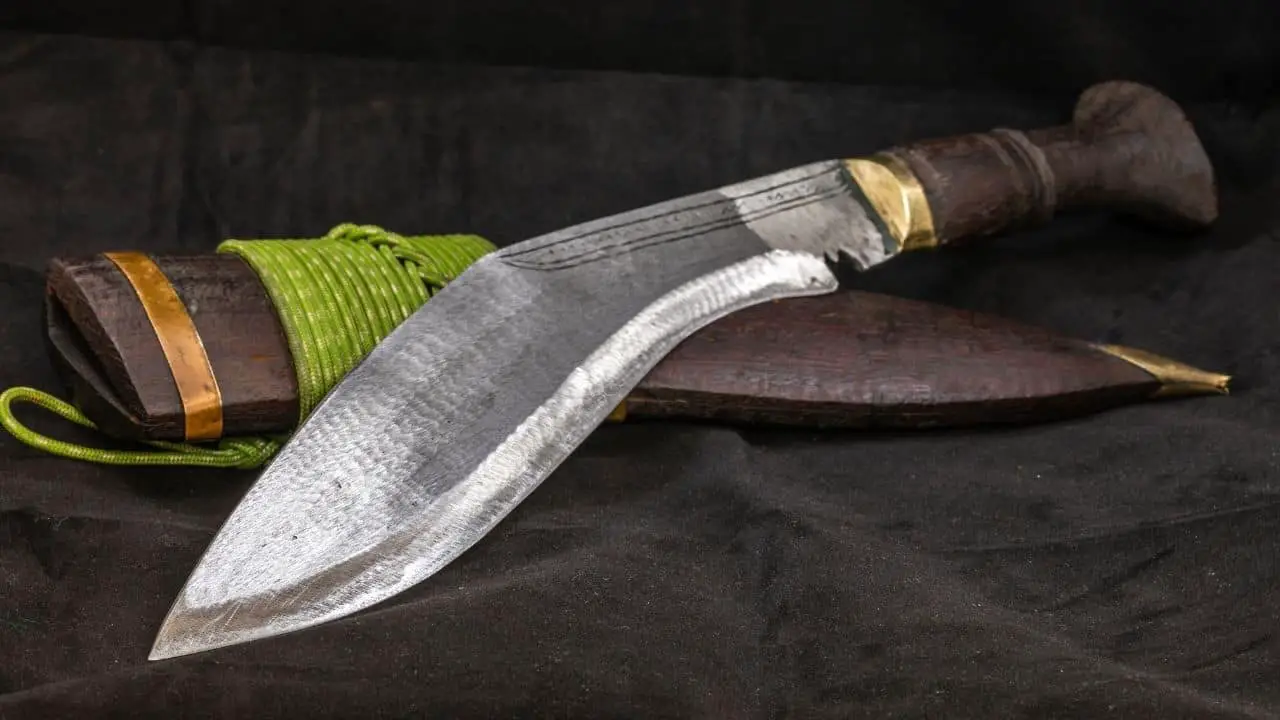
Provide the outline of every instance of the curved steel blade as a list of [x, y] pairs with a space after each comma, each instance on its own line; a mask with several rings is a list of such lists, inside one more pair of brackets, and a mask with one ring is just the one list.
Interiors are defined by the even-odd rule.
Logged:
[[485, 535], [564, 460], [668, 351], [699, 328], [739, 308], [776, 298], [830, 292], [838, 285], [826, 261], [840, 252], [866, 268], [892, 256], [898, 247], [880, 232], [841, 162], [822, 162], [570, 228], [521, 243], [482, 258], [393, 332], [327, 396], [266, 469], [215, 537], [166, 617], [149, 658], [156, 660], [289, 632], [344, 616], [380, 602], [431, 576]]

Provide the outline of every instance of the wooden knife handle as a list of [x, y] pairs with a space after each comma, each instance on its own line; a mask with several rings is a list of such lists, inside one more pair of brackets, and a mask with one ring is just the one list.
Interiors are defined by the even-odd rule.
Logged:
[[[860, 291], [809, 298], [794, 298], [743, 309], [704, 328], [672, 351], [635, 388], [612, 419], [664, 418], [817, 427], [872, 428], [922, 428], [1008, 422], [1044, 422], [1173, 393], [1210, 393], [1223, 391], [1227, 379], [1169, 361], [1100, 347], [995, 317]], [[53, 261], [48, 277], [47, 336], [50, 351], [76, 405], [108, 435], [127, 440], [183, 440], [184, 410], [161, 345], [137, 297], [117, 267], [101, 256]], [[288, 343], [268, 296], [254, 272], [238, 256], [212, 254], [153, 258], [189, 310], [220, 386], [226, 436], [289, 431], [298, 420], [298, 390]]]
[[[904, 226], [891, 228], [909, 248], [942, 245], [1045, 223], [1061, 210], [1086, 207], [1109, 208], [1172, 229], [1198, 229], [1215, 221], [1218, 211], [1213, 167], [1189, 120], [1175, 102], [1153, 89], [1133, 82], [1113, 81], [1092, 86], [1080, 96], [1070, 124], [1026, 131], [1006, 129], [928, 140], [888, 149], [867, 159], [850, 161], [850, 171], [891, 225], [896, 221]], [[912, 192], [923, 193], [923, 204]]]

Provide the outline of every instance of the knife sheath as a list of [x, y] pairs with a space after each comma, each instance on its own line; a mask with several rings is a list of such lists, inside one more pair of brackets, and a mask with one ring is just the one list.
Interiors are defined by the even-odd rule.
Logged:
[[[857, 291], [794, 299], [743, 309], [704, 328], [669, 353], [620, 404], [611, 419], [672, 418], [846, 428], [916, 428], [1051, 420], [1172, 394], [1224, 392], [1227, 378], [1135, 350], [1094, 345], [995, 317]], [[105, 433], [128, 440], [173, 441], [289, 432], [315, 393], [300, 394], [297, 373], [311, 364], [294, 362], [280, 314], [297, 308], [275, 308], [256, 270], [234, 253], [156, 257], [111, 253], [87, 258], [54, 260], [48, 276], [47, 333], [50, 351], [79, 409]], [[1136, 83], [1107, 82], [1084, 91], [1068, 124], [1022, 132], [1003, 129], [913, 143], [845, 163], [845, 169], [888, 234], [905, 249], [946, 245], [1043, 223], [1061, 211], [1105, 207], [1173, 228], [1202, 229], [1218, 215], [1212, 167], [1188, 119], [1170, 98]], [[306, 308], [339, 318], [349, 331], [357, 321], [337, 308]], [[151, 301], [140, 303], [138, 277], [145, 277]], [[158, 313], [173, 322], [155, 322]]]
[[[634, 389], [610, 419], [666, 418], [774, 425], [874, 429], [903, 429], [1051, 421], [1169, 395], [1224, 393], [1227, 378], [1137, 350], [1091, 344], [999, 317], [868, 292], [842, 291], [836, 294], [783, 300], [741, 310], [702, 329], [669, 353]], [[46, 316], [48, 348], [75, 405], [107, 435], [126, 440], [184, 440], [184, 409], [155, 329], [125, 275], [105, 256], [54, 260], [48, 273]], [[255, 271], [238, 257], [222, 254], [152, 258], [185, 306], [216, 376], [223, 406], [223, 437], [285, 432], [296, 427], [299, 402], [297, 380], [281, 321]]]

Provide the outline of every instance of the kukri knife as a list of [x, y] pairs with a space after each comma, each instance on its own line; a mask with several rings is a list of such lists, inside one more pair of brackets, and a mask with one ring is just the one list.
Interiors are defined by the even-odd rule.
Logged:
[[1062, 208], [1108, 206], [1181, 227], [1204, 227], [1217, 216], [1213, 170], [1188, 121], [1173, 101], [1142, 85], [1112, 81], [1085, 91], [1069, 125], [1023, 132], [1005, 129], [914, 144], [858, 159], [822, 161], [578, 225], [511, 245], [483, 257], [387, 336], [321, 403], [261, 475], [216, 535], [171, 607], [149, 657], [157, 660], [279, 635], [350, 615], [424, 581], [481, 539], [547, 477], [615, 409], [637, 382], [683, 339], [729, 313], [774, 299], [836, 291], [835, 260], [864, 271], [907, 251], [938, 247], [1047, 220]]

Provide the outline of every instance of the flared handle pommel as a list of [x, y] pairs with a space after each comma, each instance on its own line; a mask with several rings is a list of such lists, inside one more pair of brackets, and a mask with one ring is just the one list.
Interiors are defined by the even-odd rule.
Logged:
[[922, 191], [929, 215], [926, 234], [917, 233], [917, 245], [938, 245], [1046, 222], [1062, 210], [1090, 207], [1112, 209], [1172, 229], [1200, 229], [1216, 220], [1218, 208], [1213, 167], [1189, 120], [1174, 101], [1147, 86], [1125, 81], [1111, 81], [1092, 86], [1080, 96], [1070, 124], [1033, 130], [1002, 129], [925, 141], [889, 149], [872, 159], [912, 177]]

